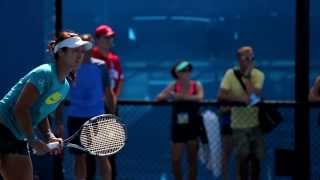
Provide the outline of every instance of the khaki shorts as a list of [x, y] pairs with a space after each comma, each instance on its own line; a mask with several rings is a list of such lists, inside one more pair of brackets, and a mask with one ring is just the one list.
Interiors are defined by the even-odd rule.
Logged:
[[233, 129], [233, 131], [232, 136], [236, 155], [239, 156], [247, 156], [251, 154], [255, 155], [259, 160], [263, 159], [265, 155], [265, 144], [262, 132], [256, 127], [253, 128], [235, 129]]

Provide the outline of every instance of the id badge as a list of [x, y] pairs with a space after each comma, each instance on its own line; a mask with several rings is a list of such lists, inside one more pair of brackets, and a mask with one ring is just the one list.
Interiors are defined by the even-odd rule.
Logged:
[[177, 114], [177, 124], [181, 124], [180, 125], [184, 124], [188, 124], [189, 120], [189, 116], [188, 113], [184, 113], [186, 112]]

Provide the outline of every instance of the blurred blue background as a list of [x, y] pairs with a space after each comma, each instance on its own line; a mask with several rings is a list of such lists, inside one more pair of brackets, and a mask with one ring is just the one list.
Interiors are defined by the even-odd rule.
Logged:
[[[103, 0], [69, 0], [63, 2], [63, 29], [69, 29], [81, 33], [93, 33], [97, 25], [106, 24], [112, 26], [116, 33], [116, 37], [114, 51], [119, 54], [125, 75], [125, 80], [121, 99], [153, 99], [166, 84], [172, 80], [169, 71], [172, 65], [179, 59], [188, 59], [194, 64], [193, 78], [200, 80], [203, 84], [205, 89], [205, 98], [209, 100], [215, 99], [221, 78], [226, 69], [235, 65], [235, 50], [244, 45], [250, 45], [254, 47], [257, 66], [265, 72], [266, 76], [265, 86], [263, 94], [266, 99], [285, 100], [293, 100], [294, 96], [295, 14], [295, 1], [259, 0], [251, 1], [247, 0], [239, 1], [227, 0], [223, 1], [209, 0], [159, 0], [147, 1], [139, 0], [131, 1], [119, 0], [115, 1]], [[55, 10], [53, 0], [40, 1], [40, 0], [18, 2], [6, 0], [1, 0], [0, 5], [1, 34], [0, 39], [1, 63], [0, 80], [1, 84], [0, 93], [2, 97], [18, 79], [32, 68], [39, 64], [51, 61], [51, 57], [46, 51], [47, 43], [54, 36]], [[310, 85], [314, 82], [315, 78], [319, 74], [320, 62], [320, 1], [311, 0], [310, 57]], [[288, 121], [268, 139], [282, 137], [270, 148], [277, 148], [281, 146], [288, 148], [293, 148], [293, 114], [290, 110], [283, 110]], [[319, 151], [319, 143], [315, 137], [319, 137], [315, 118], [317, 110], [311, 112], [312, 176], [315, 180], [319, 178], [319, 157], [315, 156]], [[146, 122], [137, 120], [129, 123], [132, 137], [130, 143], [135, 144], [141, 136], [141, 129], [146, 130], [150, 128]], [[153, 116], [163, 111], [154, 112], [150, 107], [140, 107], [138, 119], [152, 119], [156, 121], [161, 118]], [[123, 160], [129, 160], [134, 157], [134, 151], [129, 152], [129, 148], [125, 150]], [[121, 114], [128, 122], [135, 118], [130, 115], [126, 115], [127, 111], [125, 107]], [[169, 161], [168, 154], [169, 147], [165, 147], [163, 156]], [[149, 165], [156, 162], [142, 159], [141, 164]], [[128, 177], [135, 177], [134, 171], [123, 172]], [[166, 136], [168, 129], [163, 129], [162, 133]], [[166, 139], [162, 139], [161, 143], [167, 143]], [[166, 162], [166, 170], [170, 164]]]
[[[190, 0], [156, 1], [128, 1], [120, 0], [116, 1], [96, 0], [90, 2], [82, 0], [74, 1], [63, 1], [63, 29], [73, 30], [80, 33], [93, 33], [97, 25], [107, 24], [113, 27], [117, 34], [114, 50], [120, 55], [126, 78], [122, 98], [128, 99], [153, 98], [158, 92], [171, 78], [169, 72], [170, 67], [179, 59], [189, 59], [195, 66], [194, 76], [206, 85], [206, 97], [210, 99], [215, 98], [219, 82], [226, 68], [235, 65], [235, 50], [244, 45], [250, 45], [254, 47], [258, 66], [265, 71], [267, 75], [265, 93], [266, 97], [274, 99], [292, 99], [294, 94], [293, 85], [294, 74], [293, 73], [295, 48], [295, 1], [247, 1], [235, 2], [228, 0], [222, 2], [209, 0], [195, 1]], [[20, 2], [19, 6], [8, 0], [2, 0], [1, 5], [1, 35], [2, 68], [0, 80], [2, 84], [0, 92], [2, 96], [17, 79], [31, 68], [41, 63], [51, 61], [51, 56], [45, 52], [48, 41], [54, 36], [55, 10], [53, 0], [49, 0], [44, 2], [37, 0], [30, 2]], [[310, 84], [314, 81], [319, 65], [320, 52], [319, 33], [320, 29], [319, 12], [315, 8], [320, 6], [320, 1], [311, 0], [311, 34], [310, 43], [311, 63]], [[283, 93], [284, 90], [290, 90]]]

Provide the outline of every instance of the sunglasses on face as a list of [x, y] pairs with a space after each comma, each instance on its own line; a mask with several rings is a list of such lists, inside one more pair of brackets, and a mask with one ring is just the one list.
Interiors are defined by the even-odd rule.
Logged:
[[255, 59], [255, 57], [253, 56], [249, 56], [243, 55], [239, 57], [241, 58], [239, 59], [246, 61], [254, 61]]
[[187, 73], [185, 72], [191, 72], [189, 68], [184, 68], [186, 69], [183, 69], [177, 72]]

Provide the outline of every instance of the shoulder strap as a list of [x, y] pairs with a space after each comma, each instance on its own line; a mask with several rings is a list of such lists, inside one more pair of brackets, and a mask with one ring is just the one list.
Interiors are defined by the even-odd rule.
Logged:
[[236, 69], [233, 69], [233, 71], [235, 75], [236, 79], [237, 78], [241, 85], [244, 91], [247, 93], [247, 90], [245, 85], [241, 78], [242, 74], [241, 76], [240, 70]]

